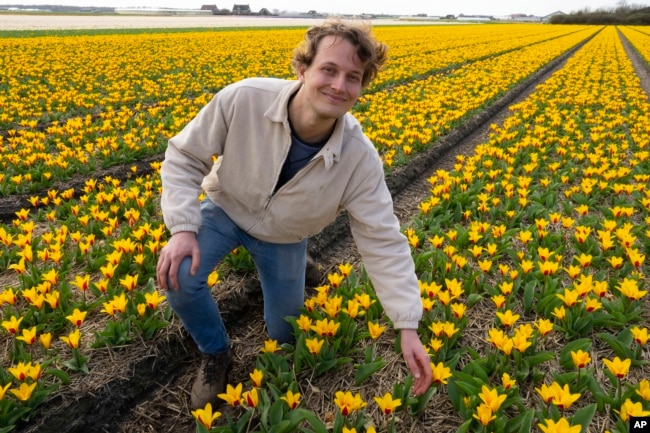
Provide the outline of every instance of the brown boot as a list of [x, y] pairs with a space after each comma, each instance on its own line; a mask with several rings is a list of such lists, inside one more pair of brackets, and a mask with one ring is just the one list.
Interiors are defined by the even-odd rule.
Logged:
[[316, 287], [320, 285], [322, 277], [321, 272], [319, 266], [312, 257], [308, 254], [307, 256], [305, 285], [308, 287]]
[[230, 351], [227, 352], [209, 355], [204, 355], [199, 373], [191, 389], [191, 408], [194, 410], [202, 408], [210, 401], [214, 410], [223, 400], [219, 399], [217, 395], [225, 392], [228, 379], [228, 375], [232, 366], [232, 356]]

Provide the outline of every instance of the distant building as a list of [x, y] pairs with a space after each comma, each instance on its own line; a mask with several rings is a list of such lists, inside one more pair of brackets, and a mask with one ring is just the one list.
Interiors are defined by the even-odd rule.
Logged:
[[555, 12], [554, 12], [545, 16], [541, 17], [541, 21], [544, 22], [549, 22], [552, 17], [558, 15], [565, 15], [567, 14], [561, 11], [557, 11]]
[[152, 8], [115, 8], [114, 13], [122, 15], [142, 15], [165, 16], [204, 16], [213, 14], [210, 10], [190, 9], [174, 9]]
[[214, 14], [212, 15], [217, 15], [219, 11], [216, 5], [202, 5], [201, 8], [201, 10], [206, 11], [210, 11]]
[[476, 22], [493, 21], [495, 17], [483, 15], [468, 15], [460, 14], [457, 18], [458, 21], [469, 21]]
[[249, 5], [247, 3], [246, 5], [240, 4], [236, 4], [233, 6], [232, 13], [234, 15], [249, 15], [251, 14], [251, 10]]
[[541, 22], [542, 18], [538, 16], [522, 14], [512, 14], [511, 16], [510, 14], [510, 19], [515, 22]]

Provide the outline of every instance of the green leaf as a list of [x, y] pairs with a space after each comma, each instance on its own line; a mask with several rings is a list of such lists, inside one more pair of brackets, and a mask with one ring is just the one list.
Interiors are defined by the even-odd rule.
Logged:
[[606, 333], [600, 333], [596, 335], [606, 342], [607, 342], [611, 349], [622, 359], [630, 359], [634, 358], [634, 354], [632, 350], [624, 345], [618, 338], [610, 334]]
[[453, 377], [448, 380], [447, 389], [447, 393], [450, 400], [452, 404], [457, 411], [460, 409], [462, 403], [463, 395], [460, 388], [456, 385], [456, 381]]
[[274, 425], [279, 424], [282, 420], [284, 416], [284, 410], [286, 407], [284, 400], [277, 400], [271, 407], [269, 419], [270, 425]]
[[469, 308], [473, 307], [477, 304], [483, 299], [483, 295], [477, 293], [473, 293], [468, 296], [467, 304]]
[[469, 432], [469, 429], [471, 425], [472, 421], [472, 419], [470, 418], [463, 423], [456, 432], [457, 433], [465, 433]]
[[483, 368], [483, 364], [484, 360], [482, 359], [477, 359], [470, 362], [463, 370], [464, 373], [469, 374], [473, 377], [479, 379], [483, 383], [488, 383], [489, 379], [487, 371]]
[[576, 352], [580, 350], [587, 352], [591, 351], [592, 343], [591, 339], [585, 338], [581, 338], [568, 342], [562, 349], [560, 353], [560, 364], [564, 369], [569, 370], [575, 368], [571, 355], [571, 352]]
[[303, 409], [298, 408], [291, 411], [290, 413], [290, 417], [297, 416], [301, 417], [314, 429], [313, 432], [316, 433], [329, 433], [324, 423], [316, 416], [314, 412]]
[[454, 212], [454, 219], [456, 222], [461, 221], [462, 217], [462, 207], [460, 203], [455, 207]]
[[586, 335], [590, 333], [593, 328], [593, 315], [588, 315], [585, 317], [581, 317], [574, 321], [571, 327], [571, 331], [576, 335]]
[[[472, 389], [476, 391], [477, 394], [480, 391], [481, 387], [485, 382], [480, 380], [473, 375], [473, 369], [468, 368], [469, 364], [460, 372], [457, 371], [453, 372], [454, 377], [460, 382], [462, 382], [472, 386]], [[474, 392], [470, 393], [473, 394]]]
[[576, 380], [578, 376], [578, 371], [574, 370], [573, 370], [562, 373], [556, 374], [552, 377], [554, 377], [554, 381], [561, 385], [570, 384]]
[[70, 378], [68, 374], [65, 371], [57, 369], [53, 369], [51, 370], [47, 370], [47, 374], [51, 375], [58, 378], [62, 383], [66, 385], [70, 383]]
[[615, 405], [615, 400], [605, 393], [600, 386], [593, 376], [589, 376], [587, 382], [588, 387], [590, 390], [596, 402], [599, 413], [605, 410], [605, 405]]
[[586, 433], [596, 410], [596, 404], [594, 403], [578, 410], [572, 418], [572, 425], [581, 425], [582, 427], [581, 432]]
[[546, 351], [544, 352], [536, 352], [535, 354], [525, 357], [526, 362], [528, 363], [529, 367], [533, 367], [545, 362], [555, 359], [555, 353]]
[[527, 313], [531, 311], [533, 302], [535, 298], [535, 293], [536, 281], [534, 280], [529, 282], [528, 282], [524, 288], [523, 293], [524, 308]]
[[413, 405], [410, 405], [408, 411], [411, 416], [417, 416], [421, 414], [423, 410], [427, 407], [427, 405], [431, 399], [437, 392], [437, 387], [431, 386], [424, 395], [419, 396], [417, 399], [417, 403]]
[[530, 409], [525, 412], [515, 417], [508, 423], [509, 427], [507, 430], [509, 432], [516, 433], [530, 433], [533, 429], [533, 421], [535, 418], [535, 409]]
[[[196, 433], [210, 433], [210, 431], [202, 424], [197, 420], [196, 423]], [[5, 430], [0, 430], [0, 432], [3, 432]]]
[[466, 395], [477, 395], [480, 391], [481, 387], [473, 385], [463, 381], [457, 381], [456, 384], [465, 394]]
[[358, 386], [366, 379], [381, 369], [386, 365], [386, 361], [382, 360], [364, 364], [357, 365], [356, 369], [355, 378], [355, 384]]
[[352, 359], [348, 357], [338, 358], [330, 360], [317, 363], [314, 369], [314, 377], [319, 377], [329, 370], [337, 368], [337, 367], [346, 363], [352, 362]]
[[269, 433], [282, 433], [294, 431], [294, 429], [295, 425], [294, 425], [288, 420], [283, 420], [276, 424], [273, 424], [269, 430]]
[[237, 423], [236, 424], [238, 431], [245, 431], [242, 429], [245, 429], [253, 413], [253, 411], [249, 410], [250, 411], [246, 411], [242, 417], [238, 419]]
[[545, 317], [551, 317], [551, 313], [554, 308], [561, 304], [561, 300], [557, 296], [555, 292], [551, 294], [546, 296], [539, 301], [537, 307], [537, 312]]

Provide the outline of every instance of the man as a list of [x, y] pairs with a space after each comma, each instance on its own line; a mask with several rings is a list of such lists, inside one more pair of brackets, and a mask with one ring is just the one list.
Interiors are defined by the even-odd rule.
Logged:
[[[297, 315], [304, 302], [304, 293], [307, 238], [331, 223], [342, 208], [347, 211], [353, 236], [382, 305], [401, 336], [401, 347], [406, 363], [416, 379], [413, 389], [416, 394], [425, 393], [431, 382], [430, 360], [416, 332], [422, 312], [418, 283], [408, 245], [393, 211], [391, 196], [385, 184], [382, 160], [349, 110], [386, 61], [387, 46], [374, 39], [369, 28], [335, 21], [308, 29], [303, 43], [295, 50], [292, 63], [299, 80], [264, 78], [247, 79], [223, 88], [176, 137], [171, 138], [161, 170], [163, 189], [161, 202], [165, 223], [173, 236], [161, 252], [157, 268], [158, 283], [167, 293], [167, 300], [205, 357], [191, 393], [191, 407], [200, 408], [208, 402], [217, 403], [217, 394], [224, 391], [231, 362], [229, 337], [207, 283], [207, 275], [233, 248], [242, 245], [250, 252], [259, 274], [264, 300], [264, 317], [269, 337], [282, 343], [293, 341], [292, 328], [284, 317]], [[202, 187], [208, 197], [200, 204], [197, 199]]]

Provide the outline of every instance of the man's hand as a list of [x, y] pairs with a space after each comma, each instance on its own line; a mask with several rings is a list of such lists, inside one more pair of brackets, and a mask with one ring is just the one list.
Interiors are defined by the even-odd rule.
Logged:
[[156, 270], [157, 280], [160, 287], [165, 291], [169, 290], [168, 280], [171, 280], [172, 289], [179, 290], [177, 274], [181, 262], [185, 257], [190, 256], [192, 260], [190, 272], [193, 276], [198, 270], [200, 262], [200, 252], [195, 232], [184, 231], [174, 234], [168, 242], [166, 246], [161, 250]]
[[428, 354], [423, 346], [415, 329], [401, 329], [401, 347], [403, 355], [408, 367], [415, 379], [413, 390], [414, 395], [423, 395], [428, 389], [432, 382], [432, 372], [430, 364], [431, 362]]

